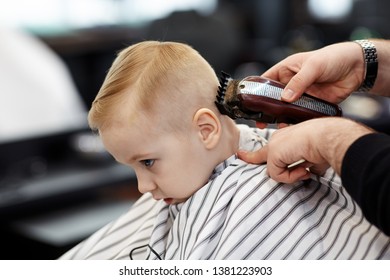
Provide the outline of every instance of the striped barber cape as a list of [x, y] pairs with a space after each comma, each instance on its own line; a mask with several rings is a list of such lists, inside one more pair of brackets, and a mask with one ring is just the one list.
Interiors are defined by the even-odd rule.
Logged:
[[[185, 202], [175, 205], [168, 205], [161, 201], [154, 201], [150, 194], [143, 195], [128, 212], [109, 224], [63, 255], [60, 259], [244, 259], [390, 259], [390, 239], [364, 218], [360, 209], [341, 185], [340, 179], [331, 169], [322, 177], [313, 175], [310, 180], [293, 184], [278, 183], [267, 176], [265, 165], [252, 165], [242, 161], [233, 155], [215, 168], [209, 182]], [[240, 147], [249, 150], [254, 150], [264, 145], [265, 131], [240, 125]]]

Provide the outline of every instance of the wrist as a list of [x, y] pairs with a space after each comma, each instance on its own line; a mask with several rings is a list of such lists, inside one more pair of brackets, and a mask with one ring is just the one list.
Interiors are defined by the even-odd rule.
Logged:
[[319, 152], [326, 162], [335, 170], [337, 174], [341, 175], [342, 162], [345, 155], [350, 146], [359, 138], [363, 136], [375, 132], [370, 128], [364, 125], [348, 119], [342, 118], [328, 118], [327, 123], [326, 121], [322, 127], [322, 142], [319, 146]]
[[360, 45], [362, 50], [364, 65], [364, 70], [363, 81], [357, 91], [361, 92], [365, 92], [370, 91], [373, 87], [375, 83], [377, 77], [378, 69], [378, 61], [377, 50], [375, 45], [372, 41], [368, 40], [355, 40], [354, 42]]

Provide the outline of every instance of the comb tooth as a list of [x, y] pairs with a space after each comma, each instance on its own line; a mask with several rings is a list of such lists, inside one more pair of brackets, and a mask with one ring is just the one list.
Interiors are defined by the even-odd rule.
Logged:
[[227, 84], [227, 82], [230, 77], [230, 75], [224, 72], [221, 72], [220, 80], [220, 84], [223, 85]]
[[221, 85], [219, 86], [218, 87], [218, 93], [223, 94], [224, 94], [225, 88], [226, 87], [222, 87]]
[[227, 73], [223, 71], [221, 71], [222, 76], [226, 78], [230, 78], [230, 75]]
[[217, 98], [218, 102], [223, 102], [225, 94], [225, 90], [223, 88], [219, 88], [219, 89], [217, 93]]
[[225, 72], [223, 71], [221, 71], [221, 75], [219, 80], [220, 84], [218, 87], [217, 96], [217, 101], [219, 102], [223, 102], [224, 100], [225, 95], [229, 79], [231, 79], [231, 76]]

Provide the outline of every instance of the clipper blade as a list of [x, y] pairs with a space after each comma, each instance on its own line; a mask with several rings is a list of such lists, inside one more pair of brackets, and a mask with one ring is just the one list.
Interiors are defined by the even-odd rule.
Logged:
[[233, 80], [230, 75], [223, 71], [221, 71], [221, 75], [219, 79], [220, 84], [218, 87], [216, 98], [217, 101], [215, 103], [217, 107], [221, 114], [223, 114], [227, 115], [232, 118], [235, 118], [234, 114], [231, 113], [226, 106], [226, 102], [225, 98], [229, 83]]
[[226, 91], [229, 81], [232, 80], [231, 76], [228, 74], [222, 71], [221, 74], [219, 81], [220, 81], [220, 85], [218, 86], [217, 97], [216, 95], [217, 101], [218, 102], [223, 104], [226, 92]]

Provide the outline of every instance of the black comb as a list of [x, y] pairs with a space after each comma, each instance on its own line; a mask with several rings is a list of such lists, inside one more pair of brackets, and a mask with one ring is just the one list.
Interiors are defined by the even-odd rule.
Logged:
[[228, 111], [224, 105], [224, 100], [228, 83], [232, 78], [231, 77], [231, 76], [223, 71], [221, 71], [221, 75], [219, 79], [220, 84], [218, 87], [217, 96], [216, 94], [216, 99], [215, 103], [217, 107], [221, 114], [224, 114], [234, 118], [236, 117], [232, 116], [231, 112]]

